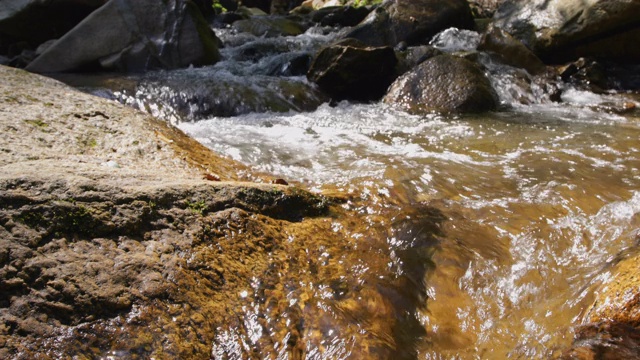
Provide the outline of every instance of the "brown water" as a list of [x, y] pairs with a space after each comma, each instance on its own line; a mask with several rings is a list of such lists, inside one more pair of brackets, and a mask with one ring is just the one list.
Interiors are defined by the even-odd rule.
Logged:
[[[398, 322], [404, 331], [381, 328], [375, 337], [395, 339], [389, 347], [416, 346], [404, 355], [421, 359], [544, 359], [558, 355], [572, 342], [572, 329], [593, 301], [593, 289], [608, 276], [607, 267], [620, 252], [636, 245], [640, 223], [640, 121], [634, 113], [623, 117], [596, 109], [577, 93], [573, 104], [526, 107], [479, 117], [452, 118], [411, 116], [380, 105], [354, 105], [324, 106], [312, 114], [252, 114], [235, 118], [217, 118], [179, 127], [213, 149], [265, 171], [309, 185], [315, 191], [362, 195], [362, 202], [348, 202], [343, 205], [362, 214], [350, 230], [334, 224], [370, 251], [385, 254], [378, 256], [345, 256], [341, 266], [351, 268], [349, 283], [371, 283], [371, 278], [391, 279], [396, 289], [406, 286], [407, 292], [395, 290], [391, 296], [380, 296], [385, 291], [371, 293], [364, 285], [359, 301], [370, 302], [369, 315], [390, 304], [396, 315], [380, 310], [381, 317], [388, 315], [390, 322], [398, 320], [398, 309], [409, 319]], [[359, 358], [357, 337], [332, 337], [333, 348], [309, 346], [300, 358]], [[439, 214], [437, 230], [421, 225], [420, 218], [430, 211]], [[377, 227], [386, 238], [359, 239], [358, 235]], [[369, 319], [349, 318], [339, 326], [367, 324]], [[238, 342], [213, 344], [218, 351]], [[291, 353], [284, 352], [276, 358], [296, 358]], [[390, 260], [387, 266], [366, 262]], [[327, 291], [326, 298], [338, 297], [336, 291]], [[257, 315], [247, 308], [247, 320]], [[371, 327], [361, 326], [362, 331], [375, 331]], [[394, 357], [392, 351], [379, 357]]]

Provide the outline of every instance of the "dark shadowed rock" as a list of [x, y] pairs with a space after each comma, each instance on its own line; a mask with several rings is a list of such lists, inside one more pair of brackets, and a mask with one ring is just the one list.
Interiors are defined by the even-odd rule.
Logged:
[[279, 16], [254, 16], [245, 20], [235, 21], [232, 26], [238, 31], [250, 33], [256, 36], [274, 37], [283, 36], [294, 36], [302, 34], [307, 29], [298, 22]]
[[561, 0], [551, 1], [545, 0], [523, 1], [510, 0], [501, 5], [494, 17], [494, 25], [503, 29], [522, 42], [546, 62], [561, 62], [573, 60], [582, 56], [591, 56], [632, 62], [640, 59], [640, 47], [637, 46], [640, 35], [640, 2], [624, 0]]
[[371, 46], [394, 46], [403, 41], [410, 45], [427, 44], [432, 36], [445, 29], [452, 27], [463, 29], [474, 29], [474, 24], [470, 9], [466, 0], [393, 0], [384, 3], [372, 12], [357, 26], [346, 34], [345, 37], [355, 38]]
[[367, 7], [337, 6], [333, 6], [329, 7], [326, 7], [316, 10], [310, 14], [311, 20], [316, 23], [319, 23], [324, 26], [354, 26], [361, 22], [368, 15], [370, 11]]
[[195, 5], [189, 1], [173, 0], [164, 2], [148, 1], [110, 0], [107, 4], [94, 12], [39, 56], [26, 68], [30, 71], [44, 73], [76, 70], [83, 67], [97, 67], [125, 72], [139, 72], [151, 69], [170, 69], [184, 67], [190, 65], [201, 65], [214, 63], [218, 59], [217, 40]]
[[320, 50], [313, 61], [307, 77], [335, 100], [343, 100], [348, 99], [362, 101], [376, 100], [383, 96], [386, 90], [395, 77], [395, 66], [397, 62], [394, 51], [391, 47], [369, 47], [354, 39], [345, 39], [334, 43]]
[[483, 35], [477, 50], [492, 52], [498, 55], [503, 62], [509, 65], [526, 69], [530, 74], [536, 74], [545, 70], [545, 64], [522, 43], [503, 30], [499, 28], [491, 26]]
[[423, 114], [435, 111], [442, 112], [481, 112], [495, 109], [497, 105], [497, 98], [488, 80], [479, 66], [471, 61], [450, 55], [438, 55], [423, 62], [411, 71], [397, 79], [391, 86], [387, 94], [384, 98], [384, 102], [394, 105], [410, 113], [417, 114]]
[[108, 1], [106, 0], [53, 0], [49, 1], [33, 0], [7, 0], [0, 2], [0, 37], [11, 38], [13, 42], [24, 41], [34, 48], [44, 41], [60, 37], [75, 26], [90, 13]]
[[420, 45], [422, 46], [409, 47], [400, 51], [396, 51], [396, 57], [398, 58], [397, 73], [399, 75], [401, 75], [412, 69], [416, 66], [425, 61], [435, 56], [443, 54], [442, 51], [432, 46], [426, 45]]
[[268, 14], [270, 12], [271, 4], [271, 0], [244, 0], [241, 2], [243, 6], [249, 8], [257, 8]]

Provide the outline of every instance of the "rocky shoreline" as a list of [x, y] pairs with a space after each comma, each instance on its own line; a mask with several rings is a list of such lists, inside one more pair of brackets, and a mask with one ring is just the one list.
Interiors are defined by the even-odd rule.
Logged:
[[[80, 353], [99, 355], [91, 349], [99, 342], [102, 348], [112, 348], [103, 343], [119, 342], [119, 351], [132, 351], [131, 347], [150, 345], [119, 326], [117, 333], [126, 337], [128, 346], [113, 336], [104, 337], [105, 332], [113, 333], [113, 322], [124, 321], [123, 314], [139, 312], [148, 307], [167, 310], [167, 298], [194, 306], [198, 301], [187, 299], [189, 292], [184, 289], [202, 282], [200, 288], [213, 288], [241, 273], [231, 271], [228, 263], [205, 264], [204, 259], [186, 259], [183, 252], [191, 252], [198, 237], [202, 242], [207, 230], [201, 219], [212, 213], [212, 222], [250, 221], [257, 230], [267, 232], [279, 218], [293, 221], [327, 212], [325, 200], [293, 187], [252, 183], [210, 181], [202, 177], [236, 180], [248, 176], [243, 166], [218, 157], [184, 134], [160, 121], [119, 104], [78, 92], [53, 80], [14, 69], [2, 67], [0, 120], [3, 128], [0, 186], [1, 298], [0, 358], [62, 358]], [[274, 246], [273, 241], [261, 243], [265, 236], [256, 234], [249, 249]], [[93, 340], [72, 352], [68, 347], [86, 338], [89, 332]], [[150, 318], [157, 327], [163, 326], [160, 318]], [[184, 313], [180, 319], [197, 318], [194, 314]], [[138, 337], [150, 335], [137, 329]], [[177, 340], [168, 346], [183, 346]], [[136, 320], [136, 328], [145, 322]], [[259, 217], [249, 221], [249, 214]], [[225, 231], [214, 227], [208, 231]], [[89, 331], [97, 326], [103, 329]]]

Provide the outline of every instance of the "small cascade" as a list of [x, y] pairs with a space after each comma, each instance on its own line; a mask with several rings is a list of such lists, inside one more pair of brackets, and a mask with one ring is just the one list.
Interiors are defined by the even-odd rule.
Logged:
[[[313, 55], [319, 47], [333, 39], [337, 35], [328, 28], [312, 27], [303, 34], [297, 36], [279, 37], [262, 37], [240, 32], [230, 28], [215, 30], [223, 45], [221, 52], [221, 61], [212, 66], [165, 71], [150, 72], [136, 78], [137, 84], [134, 89], [123, 90], [115, 88], [106, 96], [150, 113], [174, 124], [184, 121], [192, 121], [204, 119], [213, 116], [235, 116], [248, 113], [312, 111], [328, 100], [305, 76]], [[96, 94], [105, 96], [104, 90], [100, 89]]]

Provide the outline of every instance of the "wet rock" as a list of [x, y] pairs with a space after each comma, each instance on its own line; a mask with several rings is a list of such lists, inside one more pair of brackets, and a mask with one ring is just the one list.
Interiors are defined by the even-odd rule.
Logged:
[[77, 25], [83, 19], [96, 9], [103, 5], [108, 0], [57, 0], [51, 1], [23, 0], [21, 1], [4, 1], [0, 3], [0, 37], [10, 37], [13, 43], [25, 41], [33, 48], [48, 40], [60, 37]]
[[582, 326], [577, 329], [572, 348], [564, 353], [561, 359], [566, 360], [586, 360], [599, 359], [606, 360], [629, 359], [636, 359], [640, 358], [640, 330], [636, 327], [621, 323], [606, 321]]
[[530, 73], [535, 75], [545, 70], [545, 64], [522, 43], [503, 30], [494, 26], [490, 26], [488, 30], [484, 33], [477, 50], [492, 52], [498, 55], [505, 64], [526, 69]]
[[239, 31], [250, 33], [256, 36], [272, 37], [287, 36], [296, 36], [301, 34], [306, 30], [304, 26], [298, 22], [289, 19], [285, 17], [273, 16], [255, 16], [248, 19], [234, 22], [232, 26]]
[[225, 12], [220, 14], [216, 15], [213, 21], [213, 26], [217, 28], [223, 28], [234, 23], [234, 22], [245, 19], [242, 15], [236, 12]]
[[[191, 70], [182, 72], [178, 70], [171, 73], [151, 73], [144, 76], [137, 86], [134, 94], [121, 93], [118, 97], [120, 101], [136, 107], [173, 122], [198, 120], [215, 116], [226, 117], [255, 112], [264, 112], [311, 111], [328, 100], [322, 92], [304, 79], [294, 78], [278, 78], [270, 76], [254, 76], [251, 83], [247, 83], [244, 77], [217, 73], [214, 77], [205, 69], [199, 71]], [[277, 68], [271, 70], [286, 72], [287, 68]]]
[[383, 101], [398, 107], [412, 114], [423, 114], [435, 111], [440, 112], [481, 112], [495, 109], [497, 105], [497, 97], [481, 68], [476, 64], [468, 60], [449, 55], [438, 55], [423, 62], [415, 68], [397, 79], [390, 87], [388, 92]]
[[636, 91], [640, 89], [640, 76], [638, 72], [639, 66], [635, 64], [622, 64], [610, 61], [601, 61], [591, 58], [580, 58], [575, 61], [558, 67], [558, 71], [563, 81], [570, 83], [576, 87], [582, 89], [597, 93], [602, 93], [609, 89], [613, 89], [623, 91]]
[[443, 52], [439, 50], [432, 46], [426, 45], [421, 46], [409, 47], [405, 49], [395, 52], [398, 59], [397, 72], [398, 76], [404, 74], [423, 62], [435, 56], [443, 54]]
[[608, 87], [607, 80], [607, 76], [603, 67], [596, 60], [581, 58], [576, 61], [561, 67], [560, 66], [559, 73], [563, 81], [571, 83], [579, 88], [588, 90], [597, 93], [602, 93], [604, 89]]
[[271, 0], [270, 9], [270, 14], [278, 14], [283, 15], [289, 13], [289, 11], [298, 6], [302, 3], [302, 0]]
[[311, 20], [324, 26], [354, 26], [361, 22], [368, 15], [370, 11], [367, 7], [337, 6], [335, 7], [325, 7], [314, 11], [310, 14]]
[[264, 11], [259, 8], [255, 7], [253, 7], [239, 6], [236, 12], [240, 14], [245, 18], [250, 18], [256, 16], [266, 16], [268, 15], [268, 11]]
[[294, 52], [292, 53], [285, 53], [277, 57], [278, 61], [274, 61], [266, 73], [266, 75], [275, 76], [305, 76], [310, 67], [312, 59], [311, 54], [304, 52]]
[[28, 65], [28, 71], [44, 73], [68, 71], [94, 67], [125, 72], [140, 72], [152, 69], [170, 69], [184, 67], [190, 65], [201, 65], [214, 63], [218, 59], [217, 40], [195, 5], [187, 1], [177, 0], [166, 2], [118, 0], [112, 0], [94, 12], [72, 30], [66, 34]]
[[345, 38], [355, 38], [371, 46], [389, 46], [394, 47], [399, 43], [403, 41], [410, 45], [427, 44], [432, 36], [443, 30], [452, 27], [463, 29], [474, 29], [474, 23], [467, 0], [394, 0], [385, 2], [368, 15], [361, 23], [345, 34]]
[[579, 0], [554, 0], [516, 1], [510, 0], [502, 4], [494, 16], [494, 24], [521, 41], [537, 55], [546, 62], [558, 63], [574, 60], [580, 57], [594, 57], [632, 62], [640, 60], [640, 48], [636, 45], [640, 30], [640, 4], [636, 1], [614, 0], [596, 0], [587, 2]]
[[270, 12], [271, 2], [273, 0], [244, 0], [241, 2], [243, 6], [249, 8], [257, 8], [267, 14]]
[[501, 1], [492, 1], [474, 0], [470, 0], [469, 4], [474, 18], [479, 18], [484, 19], [493, 17], [496, 10]]
[[640, 326], [640, 256], [636, 255], [623, 260], [616, 265], [611, 271], [612, 277], [603, 284], [596, 292], [597, 296], [593, 305], [584, 318], [584, 323], [596, 323], [607, 320], [612, 320], [617, 322]]
[[382, 96], [395, 77], [395, 66], [397, 62], [393, 49], [389, 47], [370, 47], [354, 39], [345, 39], [329, 45], [319, 51], [315, 57], [307, 75], [308, 79], [315, 83], [335, 100], [342, 100], [346, 99], [364, 101], [377, 100]]
[[640, 275], [640, 256], [636, 255], [620, 261], [611, 271], [612, 275], [596, 292], [596, 298], [592, 306], [584, 317], [581, 325], [577, 328], [573, 346], [565, 355], [565, 359], [624, 359], [640, 358]]

